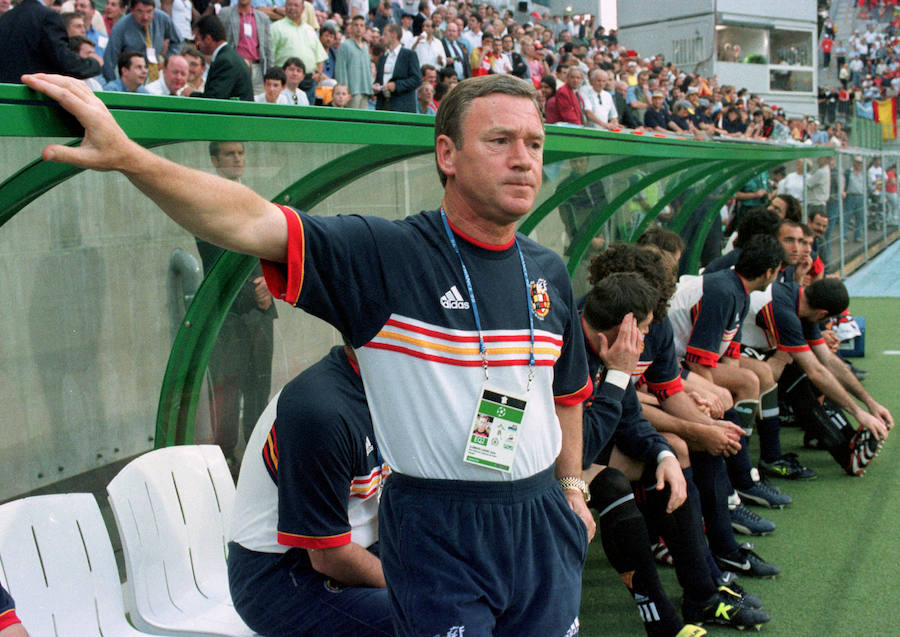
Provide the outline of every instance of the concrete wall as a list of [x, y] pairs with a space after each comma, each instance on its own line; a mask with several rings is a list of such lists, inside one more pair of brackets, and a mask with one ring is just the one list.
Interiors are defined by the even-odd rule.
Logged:
[[714, 12], [715, 0], [679, 0], [675, 2], [661, 2], [657, 0], [618, 0], [617, 5], [617, 14], [620, 33], [628, 27], [654, 22], [677, 20], [692, 16]]

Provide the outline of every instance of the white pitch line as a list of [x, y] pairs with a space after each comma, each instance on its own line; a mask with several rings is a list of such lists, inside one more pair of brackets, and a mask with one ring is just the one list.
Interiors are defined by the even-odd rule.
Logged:
[[884, 350], [883, 353], [885, 355], [900, 355], [900, 350]]

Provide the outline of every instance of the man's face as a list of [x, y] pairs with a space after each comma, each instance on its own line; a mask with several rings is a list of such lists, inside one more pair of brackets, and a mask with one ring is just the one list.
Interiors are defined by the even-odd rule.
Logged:
[[132, 9], [131, 14], [134, 18], [137, 24], [143, 28], [149, 26], [152, 21], [154, 12], [154, 8], [153, 4], [146, 4], [136, 3]]
[[824, 236], [827, 230], [830, 221], [826, 215], [817, 214], [813, 216], [808, 225], [815, 235], [816, 237], [820, 238]]
[[286, 16], [296, 23], [299, 23], [302, 15], [302, 0], [285, 0], [284, 8]]
[[194, 83], [200, 78], [205, 68], [205, 61], [201, 58], [190, 56], [186, 56], [188, 67], [188, 81]]
[[773, 212], [775, 212], [783, 220], [786, 216], [788, 206], [786, 201], [780, 197], [775, 197], [768, 206], [768, 209]]
[[83, 19], [80, 17], [73, 17], [69, 22], [67, 26], [67, 34], [69, 37], [76, 36], [80, 36], [84, 37], [86, 33], [85, 25]]
[[90, 24], [94, 13], [94, 8], [91, 0], [76, 0], [75, 5], [75, 10], [81, 13], [84, 17], [85, 24]]
[[602, 90], [604, 90], [607, 83], [608, 77], [606, 73], [602, 71], [593, 73], [590, 77], [590, 83], [593, 89], [598, 93]]
[[320, 41], [322, 45], [326, 50], [330, 49], [334, 44], [336, 38], [334, 34], [328, 31], [324, 31], [320, 36]]
[[800, 239], [800, 258], [801, 260], [807, 257], [811, 256], [812, 250], [813, 237], [809, 236], [804, 233]]
[[428, 69], [423, 72], [422, 76], [422, 80], [424, 84], [428, 84], [432, 86], [436, 85], [437, 79], [437, 71], [434, 69]]
[[365, 33], [365, 23], [364, 19], [354, 19], [351, 23], [351, 27], [350, 36], [355, 39], [360, 39]]
[[506, 35], [501, 39], [502, 48], [503, 52], [510, 53], [513, 49], [513, 39], [511, 35]]
[[477, 33], [481, 26], [480, 22], [473, 16], [468, 19], [468, 26], [470, 30]]
[[418, 94], [421, 102], [427, 105], [433, 100], [434, 96], [434, 88], [432, 84], [425, 83], [419, 90]]
[[207, 34], [201, 36], [197, 30], [194, 30], [195, 46], [200, 52], [210, 56], [216, 49], [217, 45], [211, 36]]
[[654, 109], [657, 110], [661, 109], [664, 100], [663, 96], [659, 95], [654, 95], [651, 99], [651, 103]]
[[171, 92], [175, 92], [184, 87], [188, 79], [189, 69], [187, 60], [181, 56], [172, 56], [167, 60], [163, 75], [164, 75], [164, 80]]
[[266, 79], [264, 82], [264, 90], [267, 102], [272, 103], [276, 103], [279, 95], [284, 90], [284, 86], [280, 80], [276, 79]]
[[583, 74], [580, 69], [574, 67], [569, 69], [568, 73], [566, 77], [566, 83], [568, 87], [574, 91], [578, 89], [581, 85], [583, 81]]
[[217, 173], [224, 178], [231, 180], [237, 180], [242, 176], [245, 166], [245, 152], [243, 144], [239, 142], [222, 142], [219, 146], [218, 155], [210, 157], [211, 162]]
[[788, 225], [784, 225], [779, 229], [778, 239], [781, 244], [785, 252], [784, 261], [789, 266], [797, 265], [800, 261], [803, 254], [803, 250], [802, 241], [804, 236], [801, 228]]
[[458, 37], [458, 25], [454, 22], [448, 22], [445, 32], [445, 37], [451, 41], [455, 41]]
[[423, 32], [426, 37], [430, 39], [432, 37], [434, 30], [434, 25], [433, 20], [429, 19], [424, 21], [422, 26]]
[[284, 70], [287, 77], [287, 86], [292, 89], [296, 89], [305, 77], [305, 73], [303, 69], [295, 65], [292, 64], [287, 66]]
[[147, 75], [147, 70], [146, 63], [143, 56], [135, 56], [130, 59], [130, 66], [124, 67], [121, 71], [121, 80], [129, 90], [133, 91], [139, 86], [143, 84]]
[[395, 48], [398, 42], [395, 33], [390, 29], [385, 29], [384, 33], [382, 36], [382, 43], [387, 50], [391, 50]]

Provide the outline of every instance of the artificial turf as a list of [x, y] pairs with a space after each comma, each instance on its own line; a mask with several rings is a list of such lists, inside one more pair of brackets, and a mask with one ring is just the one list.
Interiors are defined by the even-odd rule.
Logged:
[[[777, 481], [776, 485], [795, 499], [793, 505], [783, 510], [753, 509], [778, 524], [775, 533], [758, 539], [737, 535], [738, 542], [753, 541], [760, 556], [782, 568], [782, 575], [766, 581], [743, 577], [740, 584], [760, 597], [773, 620], [761, 629], [767, 635], [783, 637], [844, 637], [900, 635], [900, 622], [895, 604], [900, 590], [900, 428], [890, 438], [863, 478], [851, 478], [844, 473], [827, 452], [802, 449], [802, 430], [791, 427], [782, 430], [783, 452], [798, 452], [801, 462], [818, 473], [818, 479], [806, 482]], [[900, 350], [900, 298], [853, 298], [850, 311], [866, 318], [866, 357], [852, 361], [869, 372], [864, 387], [900, 421], [900, 355], [883, 354], [884, 350]], [[583, 578], [581, 621], [581, 634], [586, 637], [620, 637], [645, 635], [636, 607], [605, 557], [598, 536], [591, 544]], [[659, 567], [664, 586], [677, 607], [682, 595], [672, 568]], [[711, 635], [734, 634], [734, 629], [706, 626]], [[751, 458], [758, 459], [758, 442], [752, 440]]]

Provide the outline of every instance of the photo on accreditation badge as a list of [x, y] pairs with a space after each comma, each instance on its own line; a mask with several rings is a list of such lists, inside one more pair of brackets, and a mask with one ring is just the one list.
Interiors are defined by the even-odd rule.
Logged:
[[473, 428], [471, 440], [478, 444], [486, 445], [491, 433], [491, 424], [493, 421], [493, 417], [485, 415], [479, 415]]

